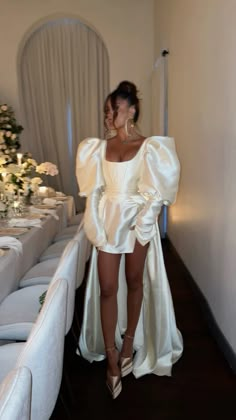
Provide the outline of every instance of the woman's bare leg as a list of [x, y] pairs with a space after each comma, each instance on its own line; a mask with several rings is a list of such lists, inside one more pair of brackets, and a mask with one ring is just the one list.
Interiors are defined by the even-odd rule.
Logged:
[[127, 301], [127, 323], [126, 336], [123, 342], [122, 353], [122, 357], [129, 357], [132, 355], [133, 347], [133, 339], [139, 318], [143, 297], [143, 274], [144, 266], [148, 248], [148, 244], [143, 247], [137, 240], [132, 254], [126, 254], [126, 259], [125, 266], [127, 286], [128, 290]]
[[101, 293], [100, 299], [101, 317], [101, 321], [108, 363], [108, 367], [109, 371], [112, 376], [118, 376], [120, 372], [118, 366], [117, 353], [113, 351], [115, 344], [115, 333], [117, 321], [117, 301], [118, 279], [120, 261], [121, 255], [119, 254], [110, 254], [105, 252], [99, 251], [98, 256], [98, 270]]

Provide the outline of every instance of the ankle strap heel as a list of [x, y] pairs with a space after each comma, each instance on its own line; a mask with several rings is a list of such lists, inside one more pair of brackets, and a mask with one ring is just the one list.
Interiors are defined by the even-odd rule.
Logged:
[[134, 338], [134, 336], [131, 336], [125, 333], [124, 336], [126, 338], [133, 340]]
[[[107, 372], [107, 379], [106, 383], [109, 391], [113, 399], [116, 399], [121, 392], [122, 391], [121, 374], [117, 375], [119, 376], [114, 376], [110, 374], [109, 369]], [[115, 345], [114, 346], [105, 348], [106, 353], [109, 354], [116, 352], [117, 356], [117, 363], [119, 363], [119, 354], [117, 349]]]
[[[133, 371], [133, 353], [132, 356], [128, 357], [125, 357], [121, 356], [120, 358], [121, 376], [124, 377], [126, 376]], [[134, 336], [131, 336], [125, 333], [124, 335], [124, 339], [133, 340], [134, 338]]]

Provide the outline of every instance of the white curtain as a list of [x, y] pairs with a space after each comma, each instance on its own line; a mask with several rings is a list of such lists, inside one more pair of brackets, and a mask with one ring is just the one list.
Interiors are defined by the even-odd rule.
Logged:
[[109, 60], [107, 50], [101, 38], [88, 26], [75, 19], [60, 19], [43, 25], [33, 33], [24, 46], [20, 60], [19, 73], [19, 84], [20, 98], [23, 112], [22, 119], [25, 128], [22, 144], [25, 151], [29, 151], [38, 162], [50, 161], [58, 165], [60, 174], [55, 177], [48, 177], [51, 186], [58, 190], [74, 196], [77, 202], [77, 209], [82, 210], [83, 204], [78, 198], [78, 189], [75, 176], [75, 158], [78, 145], [81, 140], [88, 136], [103, 137], [103, 104], [109, 89]]

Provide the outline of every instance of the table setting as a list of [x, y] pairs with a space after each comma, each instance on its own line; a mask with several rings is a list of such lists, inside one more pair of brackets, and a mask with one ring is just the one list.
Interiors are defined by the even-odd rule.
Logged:
[[[61, 205], [52, 210], [48, 209], [35, 209], [30, 207], [29, 212], [19, 216], [0, 221], [0, 302], [10, 293], [18, 288], [18, 284], [20, 279], [32, 266], [38, 262], [40, 256], [43, 252], [52, 242], [54, 238], [68, 223], [67, 216], [67, 209]], [[16, 252], [14, 247], [16, 243], [22, 250], [22, 254]], [[53, 215], [49, 212], [55, 212]], [[31, 213], [35, 211], [38, 213]], [[33, 219], [29, 219], [33, 216]]]
[[40, 228], [42, 227], [42, 223], [40, 218], [29, 219], [29, 218], [20, 217], [18, 218], [13, 218], [8, 221], [8, 225], [11, 227], [29, 228], [33, 227]]
[[23, 127], [17, 123], [13, 109], [6, 104], [0, 104], [0, 302], [4, 299], [8, 294], [17, 289], [20, 278], [38, 261], [41, 254], [53, 241], [54, 237], [68, 224], [68, 220], [75, 214], [74, 198], [43, 184], [47, 182], [47, 176], [53, 177], [59, 174], [57, 166], [51, 162], [38, 163], [29, 152], [21, 151], [20, 137]]

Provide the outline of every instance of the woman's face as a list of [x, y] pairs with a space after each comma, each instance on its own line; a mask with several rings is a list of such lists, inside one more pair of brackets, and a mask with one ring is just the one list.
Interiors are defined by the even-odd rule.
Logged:
[[108, 99], [105, 105], [105, 110], [104, 108], [105, 116], [105, 124], [108, 129], [113, 129], [114, 127], [113, 119], [113, 115], [114, 113], [112, 108], [110, 99]]
[[116, 102], [116, 112], [117, 114], [114, 120], [114, 125], [116, 129], [118, 129], [124, 127], [127, 121], [127, 119], [132, 118], [133, 118], [134, 114], [134, 107], [129, 105], [128, 101], [125, 99], [118, 98]]

